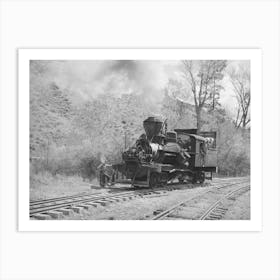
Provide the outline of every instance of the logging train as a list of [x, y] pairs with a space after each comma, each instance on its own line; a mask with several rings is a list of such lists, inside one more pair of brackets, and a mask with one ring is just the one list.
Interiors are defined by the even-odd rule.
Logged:
[[212, 173], [217, 171], [216, 132], [203, 132], [197, 133], [197, 129], [175, 129], [172, 131], [167, 131], [167, 122], [155, 117], [148, 117], [143, 123], [145, 132], [139, 137], [134, 145], [123, 152], [122, 156], [123, 162], [118, 164], [111, 165], [107, 164], [102, 164], [99, 168], [99, 176], [100, 186], [111, 185], [117, 183], [128, 183], [136, 187], [150, 187], [163, 186], [176, 179], [181, 183], [188, 182], [197, 183], [203, 183], [205, 179], [212, 179]]

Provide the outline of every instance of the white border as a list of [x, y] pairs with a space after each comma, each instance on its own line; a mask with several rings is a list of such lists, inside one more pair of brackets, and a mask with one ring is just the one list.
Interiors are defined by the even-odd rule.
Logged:
[[[19, 103], [18, 126], [19, 134], [18, 145], [19, 157], [18, 198], [19, 202], [18, 209], [18, 230], [21, 231], [261, 231], [262, 227], [262, 161], [261, 157], [262, 137], [262, 94], [261, 49], [18, 49], [18, 89]], [[46, 220], [42, 221], [29, 219], [29, 60], [110, 60], [113, 59], [164, 60], [199, 59], [251, 60], [251, 91], [252, 95], [251, 120], [251, 220], [237, 221], [197, 221], [191, 220], [177, 221], [121, 221], [71, 220]]]

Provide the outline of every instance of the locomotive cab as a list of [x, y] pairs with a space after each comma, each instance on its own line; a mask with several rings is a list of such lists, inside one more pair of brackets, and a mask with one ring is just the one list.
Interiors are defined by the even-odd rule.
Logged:
[[[193, 134], [197, 131], [194, 129], [178, 129], [174, 131], [176, 131], [181, 142], [183, 147], [187, 150], [190, 155], [189, 166], [197, 175], [197, 177], [202, 178], [204, 177], [208, 179], [212, 179], [212, 173], [216, 171], [217, 161], [216, 138], [216, 132], [200, 132], [201, 135]], [[208, 136], [207, 138], [203, 135]]]

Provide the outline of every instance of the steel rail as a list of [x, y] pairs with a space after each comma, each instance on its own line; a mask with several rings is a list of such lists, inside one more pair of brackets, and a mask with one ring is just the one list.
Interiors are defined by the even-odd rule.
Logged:
[[93, 193], [95, 194], [86, 193], [82, 192], [84, 193], [75, 194], [77, 195], [62, 196], [46, 199], [38, 200], [34, 201], [36, 200], [31, 201], [33, 200], [30, 201], [30, 205], [38, 205], [43, 204], [50, 203], [62, 200], [73, 199], [88, 196], [95, 196], [100, 194], [102, 193]]

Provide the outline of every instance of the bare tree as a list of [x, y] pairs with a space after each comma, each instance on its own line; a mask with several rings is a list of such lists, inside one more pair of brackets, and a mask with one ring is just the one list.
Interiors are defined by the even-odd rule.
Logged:
[[236, 68], [231, 68], [229, 71], [229, 75], [231, 83], [233, 87], [238, 105], [236, 116], [234, 123], [237, 128], [241, 127], [246, 128], [250, 122], [250, 104], [251, 100], [250, 87], [250, 70], [248, 66], [248, 65], [243, 64], [241, 65], [240, 65]]
[[224, 76], [223, 72], [226, 66], [226, 60], [185, 60], [182, 61], [183, 67], [183, 71], [184, 77], [191, 89], [195, 106], [197, 123], [197, 127], [198, 133], [201, 129], [202, 124], [201, 113], [204, 107], [213, 110], [219, 105], [219, 101], [220, 93], [222, 87], [220, 83]]

